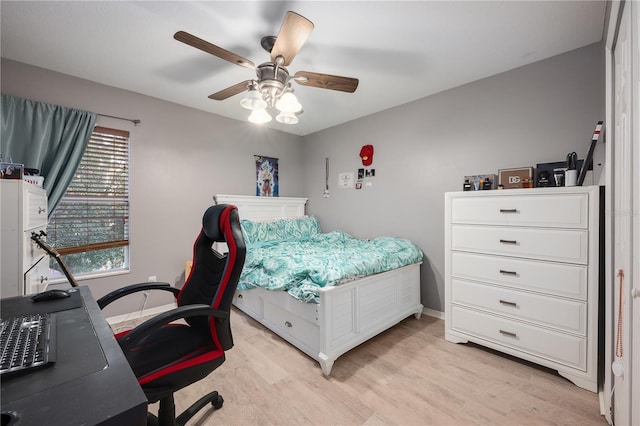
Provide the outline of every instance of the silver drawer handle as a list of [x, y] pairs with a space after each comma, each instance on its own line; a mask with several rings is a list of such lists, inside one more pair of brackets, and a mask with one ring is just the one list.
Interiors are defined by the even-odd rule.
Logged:
[[516, 209], [499, 209], [500, 213], [518, 213], [518, 210]]
[[47, 210], [41, 207], [38, 207], [38, 214], [41, 214], [45, 212]]
[[517, 240], [511, 240], [499, 239], [500, 243], [507, 244], [518, 244]]
[[499, 330], [500, 334], [510, 337], [515, 338], [517, 338], [517, 334], [515, 333], [503, 330]]
[[513, 302], [507, 301], [500, 299], [499, 302], [501, 304], [514, 307], [517, 307], [517, 303]]
[[517, 276], [517, 272], [513, 271], [503, 270], [499, 270], [499, 273], [504, 275], [508, 275]]
[[292, 327], [292, 323], [288, 321], [285, 321], [285, 326], [290, 328]]

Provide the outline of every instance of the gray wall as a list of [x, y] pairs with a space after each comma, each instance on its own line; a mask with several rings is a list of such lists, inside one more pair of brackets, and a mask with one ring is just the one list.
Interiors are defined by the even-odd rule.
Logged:
[[[426, 256], [421, 270], [423, 303], [428, 309], [443, 311], [444, 238], [443, 193], [460, 189], [464, 174], [495, 173], [501, 168], [533, 166], [538, 162], [562, 161], [570, 150], [585, 154], [596, 122], [604, 117], [604, 59], [602, 45], [595, 44], [556, 57], [469, 84], [301, 138], [132, 93], [2, 59], [1, 93], [113, 115], [143, 120], [139, 126], [102, 117], [98, 124], [128, 129], [132, 131], [131, 186], [131, 272], [127, 275], [83, 281], [97, 297], [126, 283], [146, 281], [149, 276], [182, 285], [184, 260], [191, 257], [191, 245], [198, 231], [201, 215], [215, 193], [253, 194], [253, 154], [262, 154], [280, 158], [281, 196], [309, 196], [308, 212], [317, 215], [324, 230], [342, 229], [360, 237], [370, 238], [385, 234], [406, 237], [419, 244]], [[353, 172], [362, 167], [358, 153], [363, 144], [375, 145], [372, 186], [357, 190], [337, 189], [338, 173]], [[138, 300], [112, 307], [106, 315], [117, 315], [137, 309]], [[322, 198], [325, 177], [325, 158], [330, 158], [330, 198]], [[149, 307], [169, 302], [167, 298], [152, 298]], [[605, 163], [599, 150], [595, 164]], [[596, 166], [598, 177], [603, 166]]]
[[[81, 281], [81, 285], [89, 285], [96, 298], [126, 284], [146, 281], [149, 276], [157, 276], [158, 280], [182, 285], [184, 278], [184, 261], [192, 257], [192, 245], [200, 229], [202, 214], [207, 207], [213, 204], [212, 194], [223, 193], [254, 195], [255, 167], [254, 154], [267, 155], [279, 158], [281, 190], [282, 196], [303, 196], [301, 137], [260, 127], [126, 91], [3, 59], [1, 81], [2, 93], [121, 117], [140, 119], [142, 124], [135, 126], [129, 122], [98, 117], [98, 124], [131, 130], [130, 219], [130, 274]], [[105, 315], [112, 316], [136, 310], [141, 301], [131, 299], [108, 308]], [[167, 303], [170, 298], [156, 297], [149, 300], [149, 306]]]
[[[310, 198], [308, 211], [318, 217], [324, 230], [342, 229], [359, 237], [370, 238], [386, 234], [410, 238], [423, 249], [425, 259], [421, 270], [422, 302], [427, 308], [443, 312], [444, 288], [444, 192], [461, 190], [464, 175], [497, 173], [499, 169], [535, 165], [542, 162], [563, 161], [568, 152], [575, 151], [584, 159], [597, 121], [604, 118], [604, 51], [600, 43], [580, 49], [450, 90], [326, 130], [304, 138], [305, 184], [304, 193]], [[358, 152], [363, 144], [372, 144], [375, 148], [373, 167], [377, 175], [370, 180], [373, 186], [358, 190], [337, 189], [338, 173], [355, 171], [362, 166]], [[322, 198], [325, 178], [325, 157], [330, 159], [330, 198]], [[603, 167], [603, 147], [599, 146], [594, 183], [598, 183]]]

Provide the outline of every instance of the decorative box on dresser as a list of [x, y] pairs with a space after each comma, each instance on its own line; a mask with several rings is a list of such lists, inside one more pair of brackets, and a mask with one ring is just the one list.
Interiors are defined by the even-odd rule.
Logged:
[[2, 179], [0, 183], [0, 194], [1, 206], [0, 213], [1, 233], [0, 237], [1, 283], [1, 298], [10, 297], [39, 292], [46, 286], [50, 272], [48, 255], [31, 240], [31, 232], [46, 231], [48, 216], [47, 198], [45, 190], [35, 185], [22, 180]]
[[600, 265], [602, 260], [601, 239], [602, 222], [601, 203], [603, 188], [596, 186], [457, 192], [445, 193], [445, 339], [455, 343], [472, 342], [551, 368], [580, 387], [598, 392], [599, 326], [599, 302], [602, 283]]

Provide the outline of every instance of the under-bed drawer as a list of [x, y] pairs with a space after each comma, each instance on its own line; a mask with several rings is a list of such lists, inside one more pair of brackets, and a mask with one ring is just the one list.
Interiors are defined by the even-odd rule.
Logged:
[[317, 353], [319, 350], [319, 326], [303, 319], [272, 304], [265, 301], [263, 304], [263, 320], [266, 325], [287, 340], [293, 339], [312, 349]]
[[451, 306], [452, 329], [469, 335], [469, 339], [473, 341], [480, 339], [508, 347], [585, 371], [586, 367], [586, 338], [562, 333], [547, 329], [456, 306]]
[[254, 318], [259, 319], [263, 317], [262, 300], [259, 295], [252, 292], [252, 290], [237, 290], [234, 296], [233, 300], [233, 304], [239, 308], [243, 311], [247, 312], [248, 311], [253, 314]]

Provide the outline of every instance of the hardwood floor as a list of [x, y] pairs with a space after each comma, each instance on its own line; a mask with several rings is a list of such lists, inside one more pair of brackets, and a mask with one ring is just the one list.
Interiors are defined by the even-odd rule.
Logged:
[[[597, 395], [577, 387], [550, 370], [471, 344], [454, 344], [444, 340], [444, 321], [423, 315], [420, 321], [411, 316], [396, 326], [338, 358], [329, 377], [324, 377], [317, 363], [253, 320], [234, 308], [231, 317], [235, 346], [227, 354], [226, 362], [205, 379], [176, 393], [176, 408], [179, 413], [206, 392], [215, 389], [223, 395], [225, 402], [220, 410], [205, 408], [191, 421], [192, 425], [502, 425], [607, 425], [600, 414]], [[157, 404], [152, 404], [150, 411], [157, 410]]]

